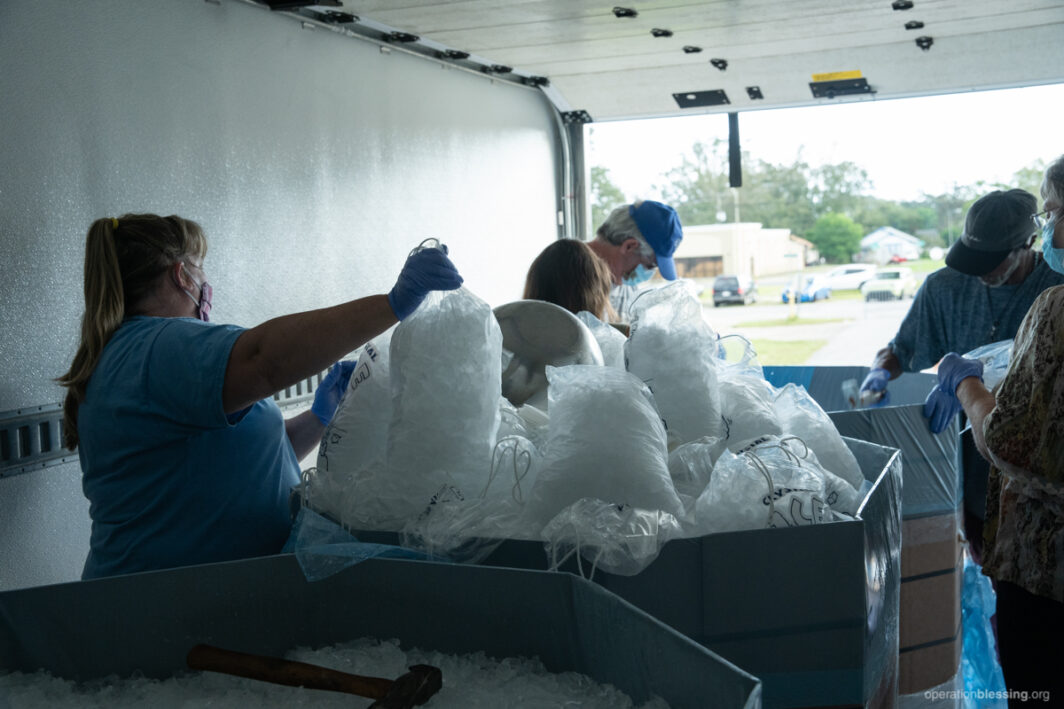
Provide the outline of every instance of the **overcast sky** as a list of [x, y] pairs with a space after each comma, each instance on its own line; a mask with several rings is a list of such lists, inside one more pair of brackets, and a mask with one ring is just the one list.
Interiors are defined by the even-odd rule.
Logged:
[[[934, 194], [948, 191], [954, 183], [1007, 182], [1014, 172], [1040, 159], [1046, 162], [1064, 153], [1064, 131], [1061, 127], [1060, 108], [1064, 106], [1064, 83], [1045, 86], [908, 99], [863, 101], [802, 108], [742, 112], [739, 117], [742, 150], [769, 162], [791, 164], [799, 154], [812, 165], [850, 160], [867, 169], [876, 196], [888, 199], [917, 199], [922, 192]], [[663, 173], [677, 165], [698, 139], [710, 143], [715, 136], [728, 140], [727, 114], [706, 115], [591, 124], [587, 164], [609, 168], [611, 179], [630, 197], [658, 198], [653, 186], [665, 183]]]

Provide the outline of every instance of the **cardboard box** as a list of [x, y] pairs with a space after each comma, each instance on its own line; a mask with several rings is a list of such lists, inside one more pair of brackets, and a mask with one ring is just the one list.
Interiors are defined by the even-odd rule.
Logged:
[[903, 541], [901, 563], [901, 571], [903, 583], [908, 578], [923, 577], [954, 569], [963, 552], [963, 546], [958, 541], [962, 533], [959, 513], [954, 511], [939, 515], [912, 519], [903, 519], [902, 528], [902, 537]]
[[962, 610], [960, 601], [962, 589], [964, 562], [959, 511], [942, 515], [903, 521], [902, 574], [899, 637], [899, 694], [916, 694], [941, 685], [955, 675], [962, 651]]
[[575, 671], [620, 688], [639, 705], [658, 695], [674, 707], [702, 709], [710, 699], [713, 706], [754, 709], [760, 706], [759, 680], [592, 583], [572, 575], [399, 560], [371, 559], [314, 583], [307, 581], [293, 555], [275, 556], [19, 590], [0, 593], [0, 672], [45, 670], [59, 677], [79, 681], [142, 673], [145, 677], [164, 679], [185, 671], [187, 650], [201, 642], [241, 651], [276, 656], [298, 647], [320, 647], [364, 638], [399, 639], [403, 648], [418, 647], [457, 655], [481, 651], [493, 657], [538, 657], [551, 672]]
[[[892, 706], [897, 688], [900, 569], [901, 456], [898, 450], [845, 438], [872, 486], [855, 520], [806, 527], [751, 530], [669, 541], [657, 559], [638, 575], [627, 577], [596, 571], [592, 580], [761, 679], [764, 707], [799, 707], [847, 705]], [[542, 542], [508, 540], [484, 561], [485, 565], [545, 569], [548, 563]], [[397, 543], [396, 534], [355, 532], [365, 542]], [[577, 572], [576, 564], [570, 561], [562, 570]]]
[[963, 557], [954, 569], [947, 572], [920, 578], [903, 579], [901, 587], [900, 631], [899, 666], [899, 694], [917, 694], [946, 682], [955, 675], [963, 648], [962, 617], [959, 600], [963, 581]]
[[[956, 568], [943, 573], [927, 577], [905, 580], [901, 587], [900, 609], [903, 614], [900, 618], [899, 630], [907, 640], [906, 645], [900, 646], [900, 650], [904, 650], [951, 642], [957, 639], [961, 617], [960, 608], [950, 600], [951, 596], [960, 594], [962, 572]], [[952, 675], [955, 664], [949, 670], [942, 681]]]

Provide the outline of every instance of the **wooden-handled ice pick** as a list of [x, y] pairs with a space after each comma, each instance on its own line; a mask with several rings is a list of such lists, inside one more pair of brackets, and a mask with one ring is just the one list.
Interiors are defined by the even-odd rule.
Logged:
[[427, 665], [413, 665], [408, 672], [394, 680], [356, 675], [301, 662], [228, 650], [208, 645], [200, 644], [192, 648], [187, 655], [187, 664], [192, 669], [217, 672], [285, 685], [349, 693], [376, 700], [370, 709], [411, 709], [428, 701], [442, 687], [442, 673], [439, 668]]

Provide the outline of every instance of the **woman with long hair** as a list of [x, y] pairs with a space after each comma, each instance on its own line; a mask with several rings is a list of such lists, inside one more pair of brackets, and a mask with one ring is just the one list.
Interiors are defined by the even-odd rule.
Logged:
[[616, 319], [609, 297], [612, 286], [612, 279], [606, 262], [595, 254], [586, 243], [572, 239], [562, 239], [552, 243], [541, 252], [532, 263], [527, 274], [523, 298], [547, 301], [560, 306], [575, 314], [585, 310], [601, 320], [607, 321]]
[[[289, 492], [299, 481], [298, 461], [316, 448], [345, 388], [354, 363], [333, 363], [414, 311], [430, 290], [456, 289], [462, 280], [443, 250], [424, 249], [409, 257], [394, 288], [386, 295], [375, 295], [327, 308], [275, 318], [252, 329], [209, 323], [213, 292], [206, 275], [207, 241], [198, 223], [175, 216], [128, 214], [94, 221], [87, 234], [84, 270], [85, 311], [82, 318], [80, 343], [69, 371], [57, 380], [66, 388], [63, 435], [66, 447], [78, 450], [92, 521], [90, 549], [82, 577], [87, 578], [269, 554], [279, 552], [290, 532]], [[318, 387], [311, 410], [285, 420], [271, 395], [328, 368], [329, 372]]]

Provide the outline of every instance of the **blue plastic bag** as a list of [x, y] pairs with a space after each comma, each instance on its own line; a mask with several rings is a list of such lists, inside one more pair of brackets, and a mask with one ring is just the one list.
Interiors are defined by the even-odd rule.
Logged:
[[303, 506], [299, 512], [282, 553], [294, 553], [308, 581], [317, 581], [332, 575], [348, 567], [374, 557], [378, 557], [425, 560], [430, 558], [423, 553], [397, 546], [360, 542], [340, 526]]
[[989, 578], [982, 574], [981, 567], [973, 562], [966, 554], [962, 595], [963, 640], [962, 663], [966, 709], [996, 707], [1007, 708], [1005, 681], [997, 656], [995, 640], [989, 620], [996, 610], [996, 596]]
[[1014, 340], [1010, 339], [996, 342], [981, 346], [964, 354], [965, 358], [980, 360], [984, 366], [983, 378], [985, 386], [992, 391], [1004, 377], [1007, 372], [1013, 348]]

